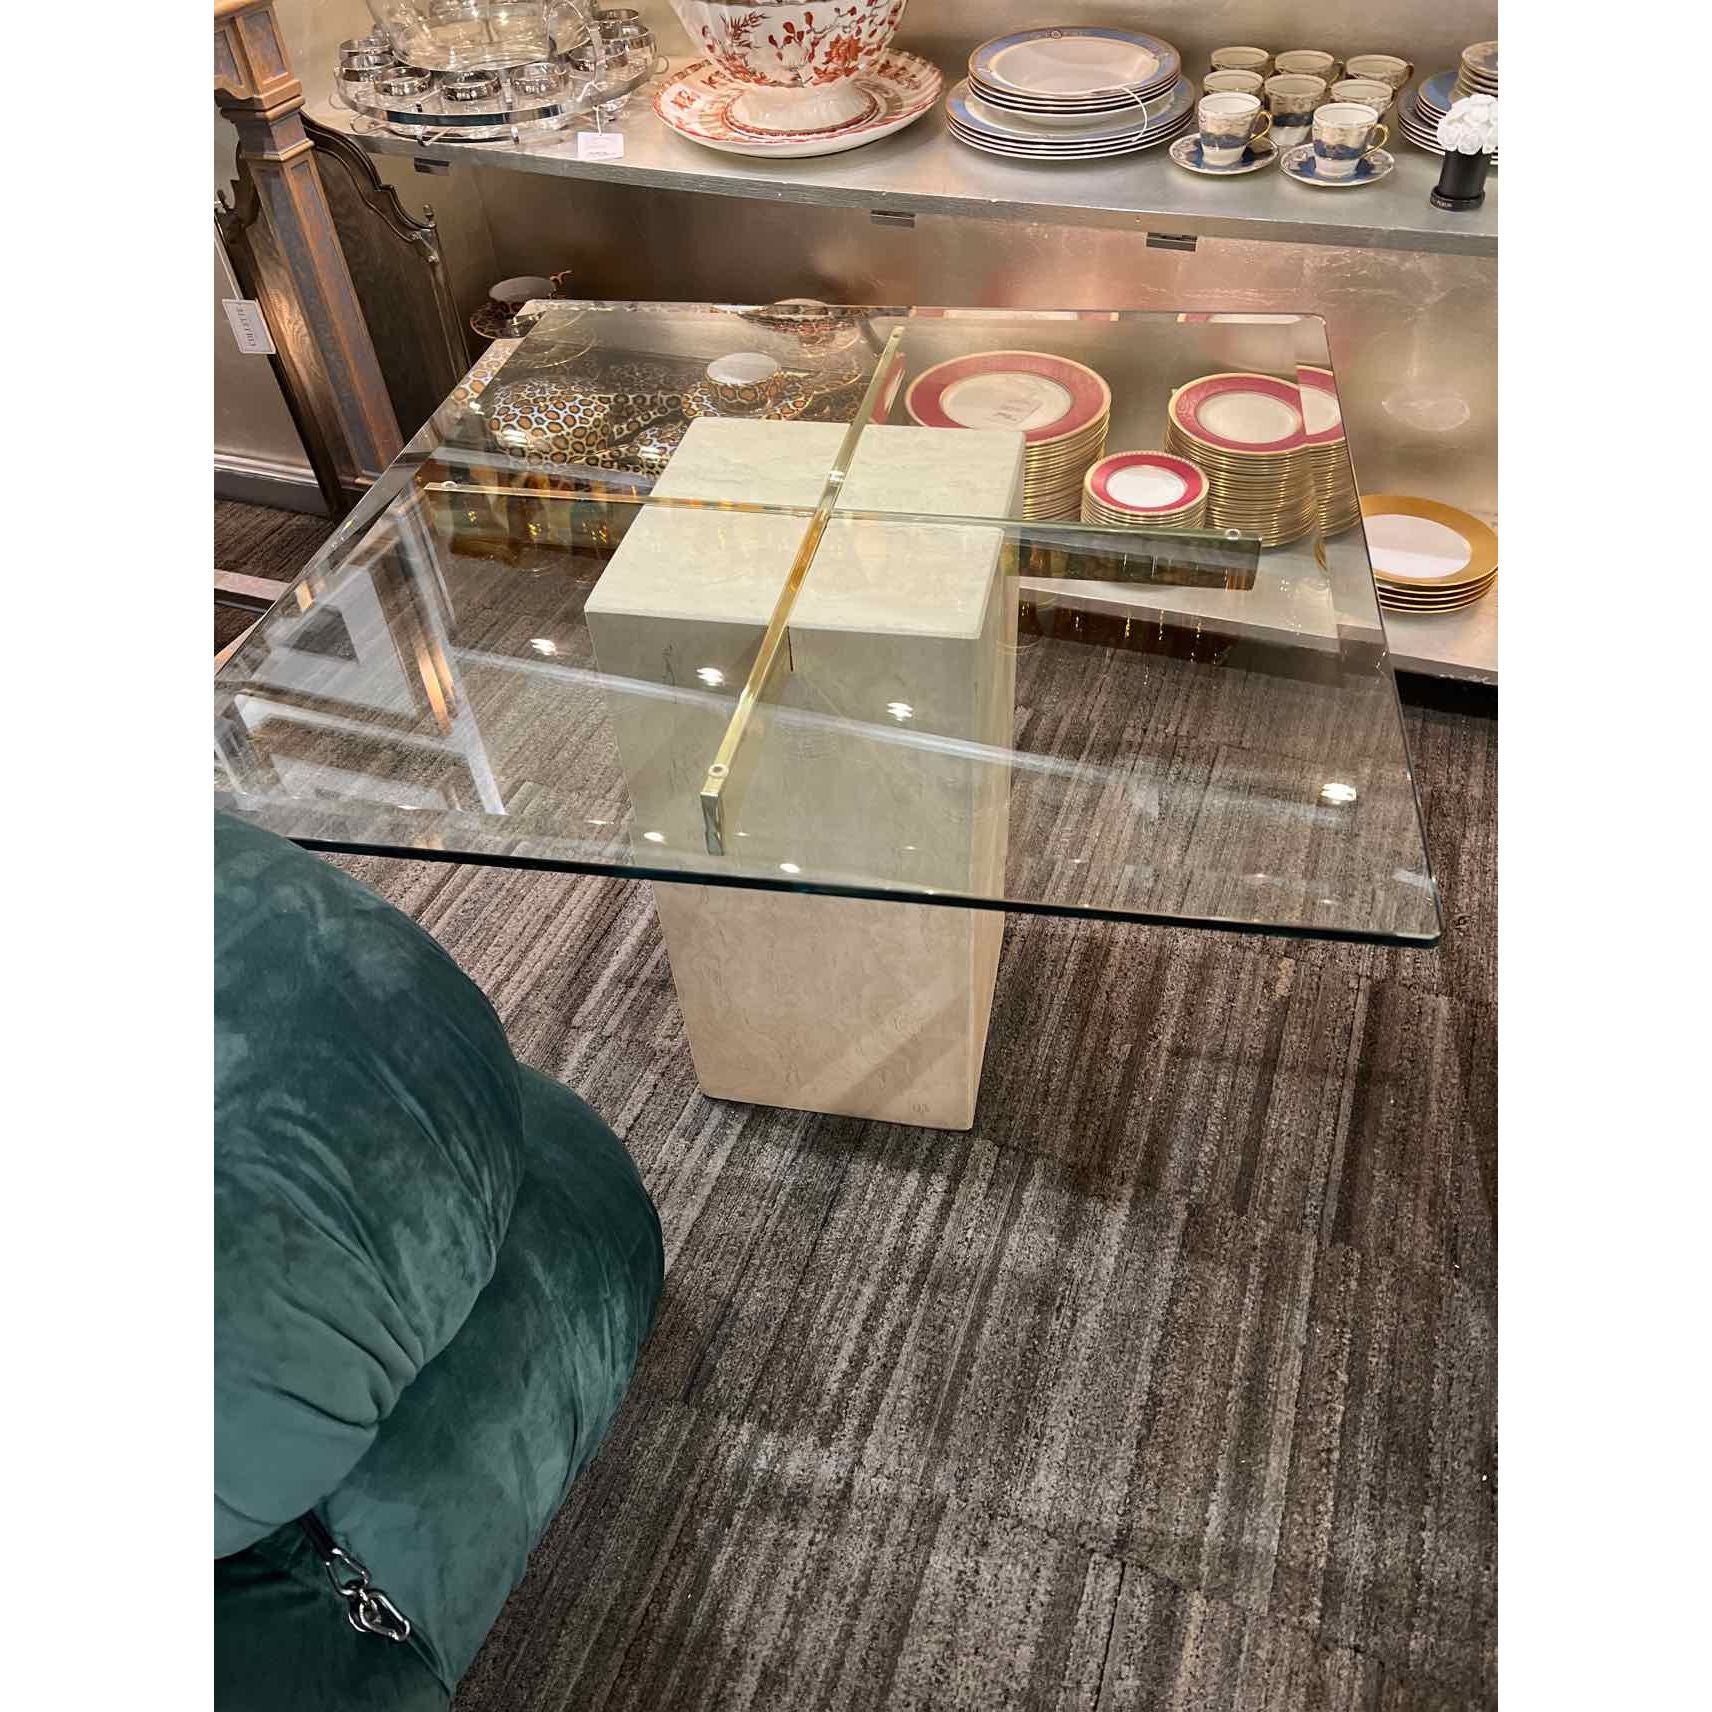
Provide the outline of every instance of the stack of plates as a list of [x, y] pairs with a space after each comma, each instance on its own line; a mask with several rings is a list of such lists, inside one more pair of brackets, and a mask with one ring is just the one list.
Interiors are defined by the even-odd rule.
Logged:
[[1157, 451], [1134, 451], [1108, 455], [1090, 468], [1084, 477], [1081, 522], [1164, 530], [1203, 528], [1210, 485], [1204, 472], [1192, 461]]
[[1464, 49], [1454, 90], [1455, 98], [1480, 94], [1496, 98], [1498, 94], [1498, 42], [1492, 41], [1472, 45]]
[[1265, 545], [1276, 546], [1298, 539], [1314, 528], [1318, 514], [1313, 455], [1303, 418], [1299, 385], [1270, 375], [1238, 372], [1203, 376], [1176, 389], [1167, 407], [1166, 450], [1197, 463], [1210, 480], [1206, 519], [1213, 527], [1258, 535]]
[[[1396, 114], [1398, 127], [1403, 135], [1418, 147], [1440, 156], [1445, 152], [1437, 139], [1437, 126], [1455, 101], [1470, 93], [1496, 93], [1496, 44], [1483, 44], [1465, 51], [1465, 65], [1468, 56], [1487, 46], [1492, 48], [1493, 89], [1486, 91], [1460, 88], [1460, 73], [1446, 70], [1424, 80], [1406, 97], [1399, 101]], [[1498, 153], [1495, 149], [1490, 159], [1493, 166], [1497, 165]]]
[[1317, 527], [1321, 536], [1336, 535], [1351, 527], [1361, 513], [1348, 451], [1340, 403], [1330, 369], [1300, 365], [1297, 370], [1304, 426], [1307, 432], [1317, 503]]
[[1138, 32], [1100, 28], [1060, 28], [1023, 31], [989, 40], [969, 57], [970, 76], [947, 97], [947, 126], [957, 139], [985, 152], [1021, 159], [1060, 160], [1094, 159], [1133, 152], [1172, 141], [1192, 124], [1195, 101], [1193, 85], [1181, 75], [1180, 55], [1168, 42]]
[[1495, 531], [1470, 514], [1430, 500], [1398, 495], [1369, 495], [1359, 501], [1379, 604], [1389, 611], [1422, 614], [1456, 611], [1475, 603], [1495, 586], [1499, 562]]
[[919, 375], [905, 394], [906, 409], [913, 422], [926, 427], [1021, 430], [1026, 440], [1022, 516], [1028, 519], [1072, 519], [1077, 516], [1084, 474], [1103, 451], [1112, 400], [1108, 386], [1094, 370], [1059, 356], [1029, 351], [976, 352], [943, 362]]

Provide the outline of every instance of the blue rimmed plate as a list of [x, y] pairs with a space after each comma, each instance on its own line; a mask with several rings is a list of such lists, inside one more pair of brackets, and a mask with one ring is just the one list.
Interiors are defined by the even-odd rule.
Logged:
[[1429, 113], [1436, 117], [1442, 116], [1449, 111], [1455, 100], [1456, 72], [1448, 69], [1427, 79], [1418, 86], [1416, 101], [1423, 113]]
[[1021, 160], [1056, 161], [1090, 161], [1129, 154], [1172, 142], [1193, 120], [1185, 118], [1159, 132], [1130, 139], [1082, 146], [1074, 149], [1044, 150], [1024, 145], [994, 140], [992, 134], [965, 130], [953, 120], [948, 120], [948, 133], [962, 142], [985, 153]]
[[1118, 118], [1100, 118], [1074, 130], [1037, 124], [1026, 118], [996, 110], [971, 93], [967, 82], [959, 83], [946, 97], [947, 114], [953, 126], [988, 139], [1058, 151], [1075, 151], [1083, 145], [1151, 138], [1176, 127], [1191, 113], [1196, 99], [1191, 81], [1180, 77], [1169, 91]]
[[1181, 59], [1173, 45], [1145, 33], [1100, 27], [1063, 27], [1026, 30], [994, 38], [977, 47], [968, 60], [972, 79], [1054, 107], [1105, 101], [1116, 95], [1167, 87], [1181, 74]]

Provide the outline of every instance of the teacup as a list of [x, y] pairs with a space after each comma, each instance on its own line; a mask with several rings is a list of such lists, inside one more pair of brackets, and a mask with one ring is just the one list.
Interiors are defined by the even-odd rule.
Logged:
[[1267, 105], [1272, 118], [1272, 139], [1279, 148], [1285, 149], [1299, 145], [1308, 139], [1314, 111], [1327, 100], [1328, 86], [1325, 80], [1316, 76], [1282, 73], [1267, 79], [1265, 86]]
[[727, 0], [672, 0], [673, 8], [693, 42], [744, 89], [730, 108], [734, 120], [751, 129], [794, 132], [835, 128], [871, 112], [874, 99], [856, 82], [857, 73], [871, 70], [880, 62], [902, 17], [907, 0], [844, 0], [844, 4], [773, 4], [766, 0], [732, 3]]
[[537, 276], [518, 276], [495, 283], [488, 290], [487, 313], [495, 320], [509, 325], [515, 322], [526, 304], [531, 300], [549, 298], [554, 295], [554, 287], [549, 279]]
[[1396, 98], [1396, 91], [1389, 84], [1371, 78], [1349, 77], [1332, 84], [1330, 91], [1332, 101], [1340, 103], [1354, 102], [1372, 106], [1383, 120]]
[[1341, 73], [1340, 63], [1332, 54], [1319, 50], [1291, 50], [1276, 55], [1276, 70], [1281, 73], [1317, 76], [1329, 83], [1337, 79]]
[[1394, 55], [1382, 54], [1364, 54], [1350, 57], [1345, 64], [1345, 77], [1369, 79], [1388, 84], [1395, 93], [1400, 93], [1412, 77], [1414, 69], [1411, 63]]
[[1251, 141], [1265, 134], [1273, 122], [1256, 95], [1237, 92], [1216, 92], [1202, 98], [1197, 108], [1201, 154], [1208, 165], [1237, 165]]
[[1264, 89], [1265, 78], [1260, 72], [1238, 69], [1226, 69], [1211, 71], [1203, 81], [1203, 93], [1246, 93], [1260, 96]]
[[716, 359], [707, 365], [706, 378], [710, 395], [726, 414], [751, 414], [764, 410], [778, 397], [784, 382], [784, 371], [775, 359], [761, 352], [739, 351]]
[[1251, 46], [1229, 46], [1213, 50], [1210, 61], [1214, 71], [1231, 70], [1256, 71], [1263, 77], [1271, 73], [1272, 67], [1272, 56], [1270, 51]]
[[1346, 179], [1354, 175], [1358, 163], [1370, 148], [1383, 146], [1388, 136], [1387, 128], [1380, 123], [1377, 111], [1370, 105], [1354, 102], [1334, 102], [1319, 106], [1312, 118], [1312, 145], [1315, 157], [1315, 176], [1329, 180]]

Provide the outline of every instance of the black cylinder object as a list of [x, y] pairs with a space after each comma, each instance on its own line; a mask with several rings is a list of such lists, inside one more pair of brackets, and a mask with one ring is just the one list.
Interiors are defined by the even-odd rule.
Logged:
[[1467, 154], [1453, 151], [1445, 154], [1437, 184], [1429, 196], [1432, 206], [1450, 210], [1465, 210], [1477, 207], [1484, 201], [1484, 186], [1491, 158], [1485, 153]]

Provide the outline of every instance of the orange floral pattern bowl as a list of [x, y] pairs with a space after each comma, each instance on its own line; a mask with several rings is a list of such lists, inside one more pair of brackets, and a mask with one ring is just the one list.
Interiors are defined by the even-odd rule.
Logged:
[[672, 0], [673, 7], [691, 38], [734, 80], [757, 88], [797, 90], [832, 87], [878, 65], [900, 22], [908, 0], [815, 0], [794, 4], [732, 4], [717, 0]]

